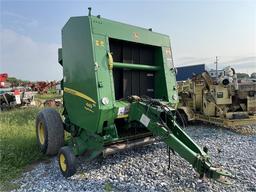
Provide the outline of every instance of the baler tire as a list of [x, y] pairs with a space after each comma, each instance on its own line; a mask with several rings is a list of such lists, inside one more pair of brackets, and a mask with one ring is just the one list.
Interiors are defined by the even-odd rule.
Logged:
[[186, 128], [188, 125], [188, 118], [186, 114], [184, 113], [181, 114], [181, 115], [183, 119], [184, 125]]
[[76, 158], [73, 152], [71, 147], [67, 146], [65, 146], [61, 148], [58, 154], [58, 159], [59, 167], [63, 176], [66, 178], [70, 177], [76, 173]]
[[42, 153], [46, 154], [47, 155], [56, 155], [61, 147], [64, 145], [64, 132], [63, 123], [60, 114], [55, 110], [51, 108], [47, 108], [39, 112], [36, 119], [36, 128], [37, 142]]
[[177, 120], [178, 124], [184, 128], [188, 126], [188, 119], [186, 114], [184, 113], [186, 112], [181, 111], [177, 111]]

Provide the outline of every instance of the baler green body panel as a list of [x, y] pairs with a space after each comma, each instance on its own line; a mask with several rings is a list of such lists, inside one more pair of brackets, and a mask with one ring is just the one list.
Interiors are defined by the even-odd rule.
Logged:
[[[64, 96], [65, 108], [70, 122], [74, 125], [94, 133], [102, 133], [103, 123], [113, 124], [117, 116], [118, 106], [118, 102], [115, 98], [114, 84], [113, 79], [113, 71], [108, 68], [108, 54], [110, 51], [109, 39], [114, 39], [146, 45], [154, 46], [155, 51], [154, 66], [159, 68], [155, 73], [155, 97], [171, 102], [175, 105], [177, 101], [173, 99], [173, 95], [178, 94], [174, 90], [176, 85], [175, 74], [173, 67], [169, 38], [170, 37], [141, 28], [92, 16], [72, 17], [63, 28], [62, 33], [62, 49], [64, 92]], [[108, 104], [103, 105], [102, 98], [107, 98]], [[114, 68], [119, 64], [114, 62]], [[89, 100], [82, 96], [88, 96]]]
[[[80, 127], [92, 129], [91, 130], [95, 132], [97, 128], [94, 124], [98, 122], [99, 117], [97, 114], [99, 113], [98, 100], [97, 78], [95, 74], [94, 53], [92, 43], [92, 35], [90, 29], [90, 20], [85, 17], [78, 17], [74, 18], [71, 18], [64, 27], [62, 31], [62, 48], [63, 70], [64, 99], [65, 105], [65, 109], [67, 110], [68, 116], [71, 122]], [[93, 99], [96, 103], [93, 103], [79, 96], [76, 96], [75, 91], [79, 94], [83, 94]], [[84, 108], [88, 102], [93, 105], [93, 113], [88, 111]]]

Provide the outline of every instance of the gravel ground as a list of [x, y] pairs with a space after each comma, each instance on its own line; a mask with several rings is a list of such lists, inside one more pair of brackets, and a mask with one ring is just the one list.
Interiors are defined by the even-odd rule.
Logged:
[[50, 163], [41, 163], [35, 166], [32, 171], [24, 173], [22, 178], [16, 181], [21, 187], [15, 191], [111, 191], [208, 191], [244, 191], [256, 191], [256, 136], [242, 136], [227, 130], [217, 129], [213, 126], [207, 128], [198, 126], [191, 126], [185, 130], [196, 142], [202, 146], [207, 146], [214, 165], [222, 165], [236, 176], [233, 185], [226, 186], [215, 181], [207, 179], [201, 180], [192, 168], [187, 162], [177, 155], [171, 155], [171, 167], [168, 171], [168, 157], [165, 144], [161, 142], [148, 146], [122, 152], [108, 157], [104, 159], [97, 159], [89, 163], [82, 161], [77, 173], [72, 177], [68, 179], [64, 179], [59, 170], [56, 157], [52, 158]]

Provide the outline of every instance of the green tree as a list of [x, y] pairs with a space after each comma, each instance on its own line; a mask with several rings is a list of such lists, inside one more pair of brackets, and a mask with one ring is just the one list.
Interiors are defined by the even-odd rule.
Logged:
[[249, 75], [246, 73], [237, 73], [237, 78], [240, 79], [249, 78]]
[[21, 80], [14, 77], [8, 77], [7, 82], [11, 83], [13, 87], [14, 86], [19, 86], [20, 84], [30, 82], [26, 80]]
[[253, 72], [250, 77], [252, 78], [256, 78], [256, 72]]
[[8, 77], [7, 80], [7, 82], [11, 83], [13, 86], [17, 86], [19, 84], [19, 80], [17, 78], [13, 77]]

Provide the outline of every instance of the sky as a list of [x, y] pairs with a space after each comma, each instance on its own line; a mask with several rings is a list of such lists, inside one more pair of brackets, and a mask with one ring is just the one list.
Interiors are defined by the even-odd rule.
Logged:
[[175, 66], [181, 66], [205, 63], [208, 69], [215, 68], [214, 61], [217, 55], [219, 59], [219, 69], [230, 65], [235, 68], [237, 72], [244, 72], [250, 74], [256, 71], [256, 1], [244, 0], [229, 0], [224, 1], [214, 0], [184, 0], [174, 1], [170, 0], [160, 1], [136, 1], [132, 0], [128, 1], [87, 1], [65, 0], [0, 0], [0, 73], [6, 72], [11, 76], [26, 80], [58, 80], [62, 78], [62, 68], [57, 62], [58, 55], [57, 50], [61, 45], [61, 30], [67, 21], [71, 16], [79, 16], [88, 15], [88, 7], [92, 7], [92, 15], [100, 15], [105, 18], [147, 28], [153, 28], [154, 31], [169, 35], [170, 36], [174, 62]]

